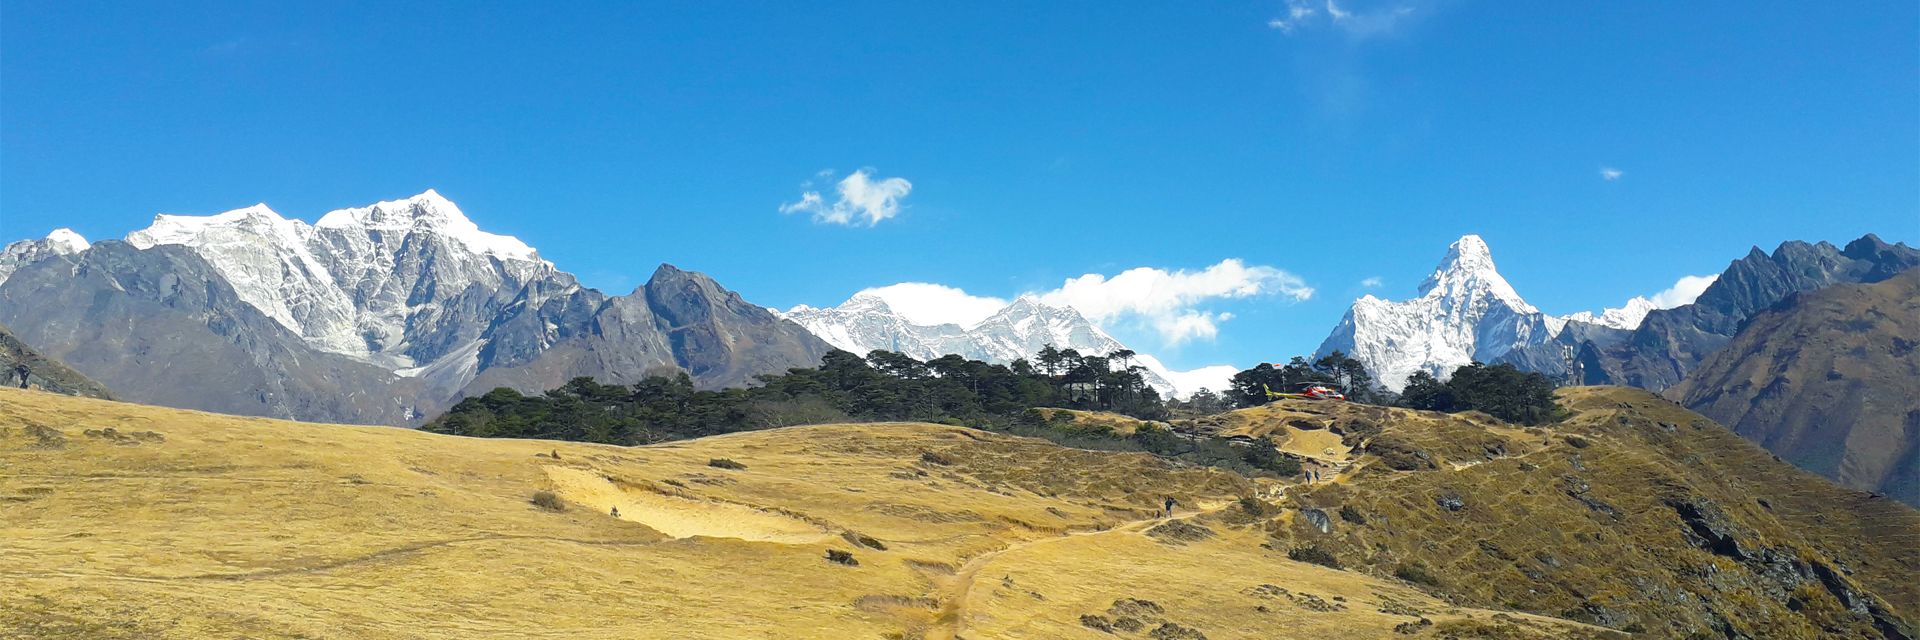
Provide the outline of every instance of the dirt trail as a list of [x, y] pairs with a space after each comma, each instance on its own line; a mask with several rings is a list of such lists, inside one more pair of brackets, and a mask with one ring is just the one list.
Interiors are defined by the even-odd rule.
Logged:
[[995, 559], [1007, 553], [1079, 537], [1126, 533], [1143, 534], [1146, 530], [1163, 523], [1189, 519], [1217, 512], [1232, 505], [1234, 501], [1220, 500], [1200, 503], [1200, 509], [1185, 514], [1128, 521], [1107, 529], [1070, 532], [1064, 535], [1016, 543], [996, 551], [984, 553], [969, 560], [944, 581], [937, 581], [934, 597], [939, 604], [933, 627], [925, 635], [926, 640], [958, 640], [966, 626], [966, 603], [978, 574]]

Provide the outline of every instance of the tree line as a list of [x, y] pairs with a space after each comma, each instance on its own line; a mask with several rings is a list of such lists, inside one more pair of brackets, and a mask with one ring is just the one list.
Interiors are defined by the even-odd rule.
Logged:
[[697, 390], [686, 374], [648, 378], [631, 385], [607, 385], [582, 376], [544, 394], [526, 395], [505, 387], [465, 399], [425, 427], [427, 431], [482, 437], [537, 438], [633, 445], [803, 424], [881, 421], [921, 421], [1004, 430], [1028, 419], [1026, 411], [1040, 406], [1115, 412], [1144, 420], [1167, 418], [1166, 402], [1145, 381], [1142, 368], [1131, 363], [1132, 351], [1095, 356], [1047, 347], [1034, 361], [1018, 360], [1009, 365], [991, 364], [954, 355], [923, 362], [899, 353], [877, 350], [864, 357], [840, 350], [828, 354], [817, 368], [792, 368], [787, 373], [759, 376], [756, 386], [716, 390]]
[[1425, 370], [1412, 374], [1399, 395], [1378, 386], [1363, 364], [1338, 350], [1312, 361], [1296, 356], [1283, 366], [1264, 364], [1236, 373], [1224, 395], [1196, 393], [1185, 402], [1189, 404], [1256, 406], [1269, 402], [1267, 391], [1293, 392], [1308, 384], [1323, 384], [1341, 388], [1351, 401], [1446, 412], [1477, 410], [1509, 422], [1532, 425], [1555, 421], [1565, 414], [1552, 396], [1557, 385], [1553, 379], [1541, 373], [1522, 371], [1508, 363], [1489, 365], [1477, 361], [1457, 368], [1444, 382]]

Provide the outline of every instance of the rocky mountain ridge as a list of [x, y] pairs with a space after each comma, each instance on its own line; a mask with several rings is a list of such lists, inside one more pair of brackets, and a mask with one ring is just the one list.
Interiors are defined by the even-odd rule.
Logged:
[[[578, 375], [630, 382], [652, 373], [686, 371], [704, 388], [744, 384], [758, 374], [814, 365], [831, 347], [700, 274], [662, 265], [649, 283], [622, 297], [584, 287], [515, 238], [483, 232], [452, 203], [431, 190], [417, 196], [327, 213], [313, 224], [282, 217], [263, 204], [209, 216], [161, 215], [122, 242], [10, 244], [6, 256], [25, 256], [0, 284], [0, 321], [13, 323], [27, 342], [68, 361], [133, 400], [182, 407], [311, 420], [389, 424], [415, 424], [466, 395], [502, 385], [540, 392]], [[191, 366], [157, 367], [140, 359], [145, 350], [168, 341]], [[180, 373], [217, 377], [247, 373], [235, 388], [268, 387], [240, 393], [181, 380]], [[106, 309], [124, 311], [110, 321]]]
[[1665, 395], [1723, 424], [1796, 465], [1853, 488], [1883, 493], [1912, 505], [1920, 505], [1920, 350], [1920, 267], [1874, 284], [1843, 284], [1792, 294], [1748, 320], [1745, 327], [1724, 347], [1703, 359], [1680, 383], [1668, 389]]

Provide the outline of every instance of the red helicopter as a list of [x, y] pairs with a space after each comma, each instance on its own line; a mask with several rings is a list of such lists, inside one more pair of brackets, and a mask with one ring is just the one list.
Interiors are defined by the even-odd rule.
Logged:
[[1274, 392], [1263, 384], [1263, 388], [1269, 401], [1284, 398], [1318, 400], [1343, 401], [1348, 400], [1344, 394], [1332, 386], [1319, 383], [1301, 383], [1299, 392]]

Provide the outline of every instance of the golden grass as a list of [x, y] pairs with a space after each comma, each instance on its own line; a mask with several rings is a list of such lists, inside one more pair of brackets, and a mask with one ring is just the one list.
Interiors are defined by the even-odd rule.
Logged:
[[[1419, 617], [1378, 613], [1381, 597], [1390, 596], [1441, 620], [1471, 616], [1495, 625], [1491, 612], [1454, 608], [1388, 580], [1297, 563], [1260, 546], [1256, 525], [1194, 518], [1222, 535], [1176, 546], [1144, 534], [1162, 497], [1220, 509], [1255, 490], [1245, 479], [1215, 470], [1175, 466], [1149, 455], [1068, 450], [1042, 441], [926, 424], [828, 425], [746, 433], [640, 448], [537, 441], [469, 439], [390, 428], [317, 425], [201, 413], [0, 389], [0, 637], [67, 638], [767, 638], [1108, 637], [1079, 621], [1124, 597], [1154, 600], [1171, 620], [1215, 638], [1360, 638]], [[1346, 601], [1342, 611], [1310, 611], [1260, 584]], [[1553, 621], [1515, 618], [1530, 638], [1590, 632]], [[529, 502], [538, 491], [552, 491], [566, 507], [557, 513]], [[828, 550], [850, 551], [857, 567], [828, 561]], [[738, 461], [744, 470], [708, 466], [716, 457]]]

